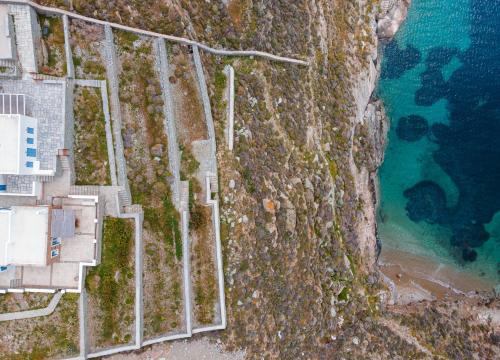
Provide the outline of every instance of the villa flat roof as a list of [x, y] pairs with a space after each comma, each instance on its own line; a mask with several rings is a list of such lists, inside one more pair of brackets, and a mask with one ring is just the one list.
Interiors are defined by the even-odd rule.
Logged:
[[18, 172], [19, 162], [19, 136], [19, 130], [20, 122], [19, 115], [10, 115], [0, 114], [0, 174], [13, 174]]
[[50, 210], [48, 206], [12, 206], [11, 208], [0, 210], [0, 265], [35, 265], [44, 266], [47, 262], [47, 248], [49, 221], [49, 214]]

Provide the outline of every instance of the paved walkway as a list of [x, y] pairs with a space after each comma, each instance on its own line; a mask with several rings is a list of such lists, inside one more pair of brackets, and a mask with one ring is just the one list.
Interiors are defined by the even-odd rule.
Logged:
[[124, 187], [128, 198], [131, 198], [129, 185], [127, 177], [127, 173], [122, 136], [122, 122], [119, 95], [119, 84], [117, 63], [112, 30], [110, 26], [105, 26], [105, 32], [104, 51], [107, 75], [108, 77], [110, 94], [109, 95], [111, 114], [112, 129], [114, 136], [116, 171], [117, 169], [117, 180], [119, 185]]
[[210, 171], [217, 176], [216, 149], [215, 128], [213, 120], [211, 106], [206, 83], [203, 67], [197, 46], [193, 46], [193, 58], [195, 65], [199, 89], [201, 94], [203, 106], [207, 128], [208, 134], [208, 138], [210, 145], [210, 151], [209, 155], [210, 157], [208, 160], [210, 164]]
[[98, 24], [110, 26], [114, 28], [137, 33], [143, 35], [163, 38], [167, 40], [193, 46], [197, 46], [202, 49], [215, 55], [228, 56], [252, 56], [259, 57], [274, 61], [283, 62], [300, 65], [309, 65], [308, 61], [275, 55], [266, 52], [251, 50], [234, 50], [216, 49], [199, 42], [185, 38], [169, 35], [159, 33], [131, 27], [119, 24], [92, 18], [68, 11], [51, 7], [43, 6], [28, 0], [0, 0], [0, 2], [16, 4], [25, 4], [30, 5], [36, 9], [42, 11], [55, 14], [66, 15], [71, 18], [79, 19], [85, 21]]
[[64, 34], [65, 46], [65, 50], [67, 69], [67, 76], [70, 78], [75, 78], [75, 74], [73, 60], [70, 43], [70, 39], [69, 20], [67, 15], [63, 15], [63, 26]]
[[173, 202], [178, 211], [180, 207], [180, 157], [176, 131], [174, 112], [174, 107], [171, 93], [172, 91], [168, 77], [169, 71], [168, 54], [166, 48], [164, 39], [158, 38], [155, 45], [155, 53], [156, 65], [162, 91], [163, 100], [164, 122], [164, 128], [167, 136], [169, 168], [174, 179], [172, 187]]
[[8, 321], [24, 319], [39, 317], [43, 316], [47, 316], [53, 313], [61, 298], [63, 294], [60, 292], [55, 293], [48, 306], [44, 308], [40, 309], [8, 313], [0, 314], [0, 322], [4, 321]]

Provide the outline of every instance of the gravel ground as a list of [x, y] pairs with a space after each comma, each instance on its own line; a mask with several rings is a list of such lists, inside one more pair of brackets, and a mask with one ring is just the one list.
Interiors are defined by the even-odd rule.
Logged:
[[212, 343], [205, 338], [198, 340], [171, 342], [154, 345], [139, 353], [118, 354], [110, 357], [107, 359], [114, 360], [187, 360], [242, 360], [246, 357], [244, 351], [236, 352], [227, 352], [222, 350], [218, 344]]

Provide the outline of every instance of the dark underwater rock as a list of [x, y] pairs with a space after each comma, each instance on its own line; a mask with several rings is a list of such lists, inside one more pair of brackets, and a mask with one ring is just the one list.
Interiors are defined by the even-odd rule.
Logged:
[[453, 229], [454, 234], [451, 239], [452, 245], [460, 247], [470, 247], [474, 248], [479, 247], [491, 237], [482, 224], [477, 223], [475, 224], [470, 224], [459, 226], [461, 227], [457, 229]]
[[464, 248], [462, 252], [462, 258], [466, 261], [471, 262], [475, 261], [477, 257], [477, 253], [476, 251], [469, 248]]
[[428, 123], [426, 119], [420, 116], [416, 115], [408, 115], [410, 116], [400, 118], [397, 125], [396, 132], [399, 138], [406, 141], [412, 142], [420, 140], [424, 136], [428, 133], [429, 129]]
[[406, 210], [409, 218], [414, 222], [425, 221], [429, 223], [445, 223], [448, 219], [448, 210], [446, 206], [446, 196], [444, 190], [437, 184], [431, 181], [422, 181], [411, 188], [405, 190], [403, 194], [408, 200], [406, 207]]

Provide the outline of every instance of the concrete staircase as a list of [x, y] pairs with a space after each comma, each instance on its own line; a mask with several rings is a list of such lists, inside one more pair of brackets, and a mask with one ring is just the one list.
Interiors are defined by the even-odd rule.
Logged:
[[180, 188], [180, 210], [187, 210], [189, 206], [189, 181], [181, 181]]
[[38, 176], [34, 176], [34, 181], [45, 183], [52, 182], [54, 180], [54, 176], [48, 176], [50, 175], [45, 176], [41, 175], [36, 175]]
[[130, 198], [125, 191], [121, 190], [118, 193], [119, 206], [124, 207], [124, 208], [132, 205], [131, 199]]
[[10, 59], [0, 59], [0, 67], [5, 68], [5, 71], [1, 72], [0, 71], [0, 76], [6, 78], [16, 78], [20, 76], [21, 74], [19, 70], [18, 64], [17, 61]]
[[69, 156], [59, 156], [61, 167], [64, 171], [71, 170], [71, 166]]
[[382, 13], [387, 13], [394, 5], [395, 1], [393, 0], [382, 0], [380, 4], [380, 7], [382, 11]]
[[18, 279], [20, 278], [16, 279], [11, 279], [10, 282], [10, 286], [8, 287], [13, 288], [18, 288], [22, 287], [22, 279]]
[[209, 179], [210, 177], [210, 184], [211, 192], [214, 193], [218, 193], [219, 189], [218, 188], [218, 180], [216, 175], [210, 174]]
[[138, 204], [132, 204], [134, 205], [124, 206], [123, 209], [124, 213], [132, 213], [130, 214], [142, 213], [142, 206]]
[[37, 199], [36, 201], [36, 205], [39, 206], [47, 206], [52, 205], [52, 200], [48, 199]]
[[91, 196], [98, 196], [99, 194], [99, 186], [86, 185], [84, 186], [76, 186], [74, 185], [70, 187], [69, 195]]

